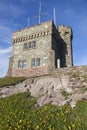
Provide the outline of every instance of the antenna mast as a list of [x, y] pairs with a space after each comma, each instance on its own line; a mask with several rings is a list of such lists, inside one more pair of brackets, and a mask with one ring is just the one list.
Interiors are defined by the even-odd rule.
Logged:
[[41, 3], [40, 1], [39, 12], [39, 16], [38, 14], [39, 20], [39, 25], [41, 22]]
[[56, 26], [56, 12], [54, 7], [54, 23]]
[[46, 15], [48, 12], [42, 14], [41, 11], [41, 3], [40, 1], [39, 10], [39, 14], [36, 16], [34, 16], [39, 18], [39, 25], [41, 22], [41, 16]]
[[28, 27], [30, 27], [30, 18], [28, 16]]

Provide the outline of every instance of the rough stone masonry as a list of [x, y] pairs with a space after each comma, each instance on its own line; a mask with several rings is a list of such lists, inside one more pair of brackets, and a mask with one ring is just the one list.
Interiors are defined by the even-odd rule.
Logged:
[[72, 31], [71, 27], [65, 26], [63, 25], [59, 26], [55, 26], [53, 22], [51, 21], [46, 21], [48, 22], [41, 23], [41, 24], [19, 30], [15, 32], [13, 32], [12, 37], [12, 55], [9, 60], [9, 66], [7, 74], [7, 76], [17, 77], [22, 76], [26, 76], [26, 77], [42, 75], [51, 73], [49, 72], [58, 68], [68, 68], [73, 66], [72, 47], [72, 40], [73, 34], [72, 36]]

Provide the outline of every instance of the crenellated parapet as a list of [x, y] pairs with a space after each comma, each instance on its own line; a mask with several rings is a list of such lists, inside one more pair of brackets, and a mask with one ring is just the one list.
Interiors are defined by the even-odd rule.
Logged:
[[68, 26], [62, 25], [60, 26], [58, 26], [58, 31], [60, 35], [62, 38], [67, 35], [68, 35], [72, 40], [73, 36], [72, 28]]
[[47, 30], [45, 31], [44, 31], [33, 34], [20, 37], [13, 38], [12, 41], [13, 44], [16, 43], [25, 41], [34, 39], [45, 36], [50, 35], [53, 33], [48, 30]]
[[35, 39], [49, 35], [53, 34], [52, 33], [52, 21], [47, 21], [49, 22], [42, 23], [39, 25], [35, 25], [37, 26], [30, 27], [20, 30], [19, 30], [15, 32], [13, 32], [12, 37], [12, 43], [15, 43], [22, 42]]

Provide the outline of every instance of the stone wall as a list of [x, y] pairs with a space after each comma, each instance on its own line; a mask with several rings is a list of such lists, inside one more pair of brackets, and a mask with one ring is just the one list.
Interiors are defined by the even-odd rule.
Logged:
[[58, 31], [60, 35], [61, 39], [61, 44], [62, 44], [61, 48], [61, 52], [60, 56], [61, 54], [60, 59], [62, 63], [62, 65], [60, 66], [69, 67], [73, 66], [73, 58], [72, 54], [73, 56], [72, 51], [72, 38], [73, 36], [71, 27], [66, 26], [63, 25], [59, 26], [58, 27]]
[[[43, 67], [45, 68], [36, 68], [28, 70], [27, 69], [23, 70], [12, 70], [10, 69], [7, 74], [6, 76], [18, 77], [22, 76], [27, 77], [31, 77], [35, 76], [36, 77], [42, 75], [55, 75], [53, 76], [57, 75], [55, 76], [68, 75], [75, 76], [76, 77], [77, 76], [78, 78], [79, 74], [81, 76], [85, 76], [83, 75], [87, 76], [87, 66], [73, 66], [75, 67], [65, 68], [53, 69], [49, 67], [47, 68]], [[12, 74], [12, 75], [9, 74], [13, 73]]]
[[61, 75], [70, 75], [73, 76], [71, 75], [76, 76], [80, 76], [78, 75], [82, 76], [86, 75], [87, 77], [87, 66], [73, 66], [75, 67], [66, 68], [54, 69], [55, 70], [51, 71], [51, 74], [60, 76]]
[[43, 75], [50, 74], [51, 69], [50, 68], [49, 66], [48, 68], [44, 67], [43, 68], [39, 67], [41, 68], [36, 68], [26, 69], [22, 70], [24, 69], [20, 70], [19, 69], [15, 70], [12, 70], [11, 72], [11, 76], [14, 77], [35, 77]]

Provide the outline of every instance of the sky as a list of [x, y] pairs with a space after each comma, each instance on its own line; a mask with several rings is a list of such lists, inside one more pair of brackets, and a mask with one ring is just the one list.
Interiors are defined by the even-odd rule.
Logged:
[[33, 17], [39, 14], [39, 7], [41, 1], [42, 7], [42, 13], [48, 12], [47, 15], [41, 17], [41, 22], [50, 21], [48, 20], [53, 20], [53, 10], [55, 7], [56, 13], [56, 21], [57, 25], [64, 25], [71, 26], [73, 31], [73, 40], [72, 44], [73, 48], [73, 60], [74, 66], [83, 65], [87, 65], [87, 0], [0, 0], [0, 77], [4, 77], [6, 75], [8, 67], [9, 59], [10, 56], [11, 58], [12, 48], [12, 32], [16, 31], [20, 29], [25, 28], [28, 26], [28, 16], [30, 19], [30, 26], [33, 26], [38, 24], [38, 18]]

